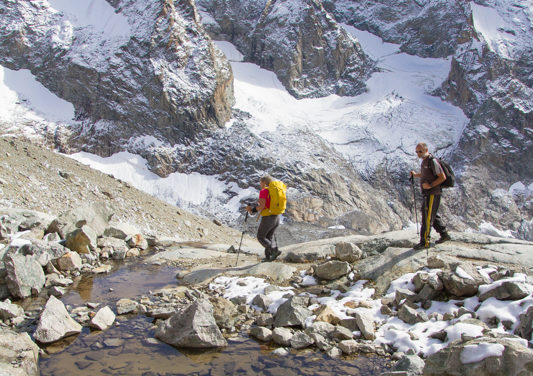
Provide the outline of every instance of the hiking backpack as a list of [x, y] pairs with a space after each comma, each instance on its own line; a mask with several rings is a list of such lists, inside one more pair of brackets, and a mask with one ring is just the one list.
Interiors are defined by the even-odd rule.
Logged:
[[450, 165], [441, 159], [440, 158], [432, 157], [432, 158], [437, 160], [446, 176], [446, 180], [439, 185], [443, 188], [447, 188], [454, 187], [455, 183], [455, 175]]
[[286, 186], [283, 182], [279, 181], [270, 181], [268, 188], [270, 199], [270, 206], [269, 211], [271, 215], [275, 215], [282, 214], [285, 212], [287, 202], [286, 191], [287, 190]]

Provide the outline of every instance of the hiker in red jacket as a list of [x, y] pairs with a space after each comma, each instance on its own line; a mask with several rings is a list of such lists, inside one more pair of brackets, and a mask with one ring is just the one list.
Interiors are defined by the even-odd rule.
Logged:
[[259, 195], [258, 205], [255, 207], [247, 206], [246, 209], [249, 213], [255, 213], [259, 212], [261, 216], [261, 221], [257, 233], [257, 238], [259, 242], [265, 249], [265, 257], [264, 261], [274, 261], [281, 253], [278, 249], [278, 247], [273, 247], [273, 238], [276, 230], [280, 223], [280, 215], [270, 213], [270, 199], [268, 187], [273, 180], [270, 176], [267, 175], [260, 178], [260, 183], [261, 189]]

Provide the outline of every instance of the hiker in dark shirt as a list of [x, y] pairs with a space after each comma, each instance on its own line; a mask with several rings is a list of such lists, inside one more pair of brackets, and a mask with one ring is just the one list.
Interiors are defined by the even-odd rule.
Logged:
[[420, 234], [420, 242], [412, 248], [416, 250], [429, 247], [431, 226], [440, 234], [440, 238], [435, 242], [439, 244], [451, 239], [447, 232], [446, 227], [438, 213], [442, 190], [440, 186], [447, 178], [438, 160], [429, 153], [426, 143], [419, 143], [416, 147], [417, 156], [422, 159], [420, 172], [410, 171], [410, 175], [420, 179], [420, 184], [422, 192], [422, 216]]

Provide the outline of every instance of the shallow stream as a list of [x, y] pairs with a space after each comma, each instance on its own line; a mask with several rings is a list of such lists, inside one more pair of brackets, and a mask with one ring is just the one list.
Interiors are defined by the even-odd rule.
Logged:
[[[342, 359], [333, 359], [316, 350], [293, 351], [287, 356], [282, 357], [270, 354], [274, 348], [251, 339], [244, 333], [228, 341], [228, 346], [220, 350], [188, 351], [168, 345], [154, 338], [155, 329], [153, 319], [142, 315], [117, 316], [116, 324], [105, 331], [96, 331], [85, 327], [80, 335], [74, 336], [46, 348], [48, 354], [41, 356], [39, 364], [41, 375], [91, 375], [213, 375], [357, 375], [377, 375], [388, 369], [388, 362], [382, 358], [362, 356]], [[176, 286], [176, 267], [143, 264], [138, 262], [118, 265], [110, 274], [82, 277], [62, 299], [63, 303], [79, 306], [89, 302], [107, 304], [113, 309], [116, 301], [121, 298], [134, 298], [155, 290], [168, 286]]]

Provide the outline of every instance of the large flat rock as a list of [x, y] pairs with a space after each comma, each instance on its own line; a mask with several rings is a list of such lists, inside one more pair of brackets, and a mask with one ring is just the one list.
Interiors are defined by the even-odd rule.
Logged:
[[183, 247], [179, 247], [175, 246], [170, 248], [166, 251], [160, 252], [146, 259], [146, 263], [157, 264], [170, 263], [185, 259], [192, 260], [209, 259], [211, 258], [224, 257], [228, 255], [227, 253], [203, 248]]

